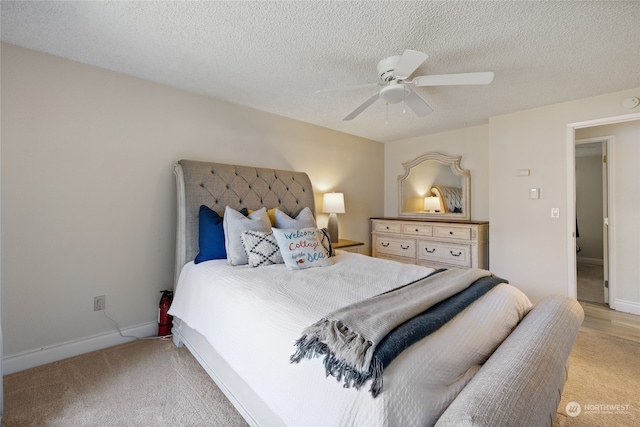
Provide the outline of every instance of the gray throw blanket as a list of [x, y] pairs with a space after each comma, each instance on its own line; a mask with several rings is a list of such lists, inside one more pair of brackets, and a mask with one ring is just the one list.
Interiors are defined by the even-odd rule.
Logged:
[[[353, 385], [358, 388], [369, 379], [374, 379], [371, 390], [374, 397], [382, 391], [382, 369], [400, 352], [396, 349], [391, 350], [392, 356], [374, 357], [377, 347], [392, 330], [423, 313], [435, 305], [465, 290], [479, 279], [492, 276], [489, 271], [476, 269], [472, 270], [450, 269], [424, 278], [382, 294], [337, 310], [304, 330], [302, 337], [296, 343], [297, 351], [291, 358], [291, 362], [298, 362], [303, 358], [325, 355], [324, 361], [327, 375], [335, 376], [339, 381], [344, 379], [346, 387]], [[481, 290], [477, 290], [455, 305], [454, 311], [446, 316], [439, 314], [435, 316], [446, 322], [474, 300], [491, 288], [483, 285]], [[433, 326], [427, 326], [428, 333], [433, 332]], [[494, 286], [502, 279], [496, 279], [490, 286]], [[440, 327], [444, 322], [440, 320], [435, 322]]]

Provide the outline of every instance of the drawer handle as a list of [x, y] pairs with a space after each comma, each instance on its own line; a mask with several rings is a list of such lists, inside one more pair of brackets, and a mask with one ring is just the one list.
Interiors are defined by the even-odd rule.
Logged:
[[457, 257], [461, 256], [462, 252], [458, 252], [457, 254], [454, 254], [453, 251], [450, 251], [450, 254], [453, 256]]
[[387, 248], [385, 247], [389, 247], [389, 243], [387, 243], [381, 242], [381, 246]]
[[434, 253], [436, 250], [436, 248], [434, 248], [431, 250], [430, 250], [427, 248], [425, 248], [425, 251], [428, 253]]
[[454, 234], [453, 231], [450, 231], [449, 234], [452, 235]]
[[406, 250], [410, 248], [410, 245], [405, 245], [407, 246], [400, 244], [401, 249]]
[[419, 232], [419, 228], [418, 230], [416, 227], [415, 232]]
[[389, 226], [384, 227], [388, 230], [389, 230]]

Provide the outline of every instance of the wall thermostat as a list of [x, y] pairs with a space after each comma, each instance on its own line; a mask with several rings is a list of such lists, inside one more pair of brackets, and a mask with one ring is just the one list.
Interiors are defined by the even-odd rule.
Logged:
[[640, 103], [640, 99], [637, 97], [630, 97], [632, 98], [628, 98], [623, 101], [622, 106], [629, 109], [637, 107]]

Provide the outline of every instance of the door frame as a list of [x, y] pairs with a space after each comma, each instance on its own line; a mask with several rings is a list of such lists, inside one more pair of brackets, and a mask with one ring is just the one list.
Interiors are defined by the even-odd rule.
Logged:
[[[566, 126], [566, 159], [567, 163], [566, 172], [567, 188], [566, 186], [567, 201], [566, 209], [567, 229], [567, 295], [576, 300], [577, 298], [576, 244], [575, 229], [576, 211], [575, 202], [576, 198], [575, 189], [575, 130], [583, 128], [619, 123], [636, 120], [640, 120], [640, 113], [633, 113], [624, 115], [591, 120], [579, 122], [569, 123]], [[609, 234], [610, 274], [610, 280], [615, 280], [615, 274], [613, 262], [613, 254], [615, 250], [615, 239], [610, 238], [614, 230], [614, 226], [610, 218]], [[610, 308], [615, 309], [615, 294], [610, 287], [609, 298], [609, 304]], [[609, 197], [615, 191], [610, 181], [610, 187]], [[610, 175], [614, 169], [609, 165]]]
[[[615, 177], [613, 173], [615, 161], [614, 154], [614, 145], [615, 137], [611, 135], [607, 136], [575, 139], [575, 145], [599, 143], [600, 145], [602, 184], [602, 193], [603, 221], [602, 225], [603, 249], [603, 266], [604, 272], [603, 285], [604, 303], [610, 306], [610, 301], [616, 299], [609, 297], [616, 292], [613, 289], [617, 281], [610, 278], [610, 271], [615, 271], [615, 265], [611, 268], [609, 262], [615, 263], [615, 254], [611, 255], [609, 248], [614, 252], [615, 245], [612, 241], [615, 237], [615, 233], [609, 233], [609, 223], [615, 224], [615, 212], [613, 208], [615, 205], [614, 181]], [[606, 224], [603, 218], [609, 218]], [[608, 287], [605, 287], [605, 281], [608, 282]], [[576, 294], [577, 292], [577, 278], [576, 280]], [[606, 162], [604, 159], [606, 155]]]

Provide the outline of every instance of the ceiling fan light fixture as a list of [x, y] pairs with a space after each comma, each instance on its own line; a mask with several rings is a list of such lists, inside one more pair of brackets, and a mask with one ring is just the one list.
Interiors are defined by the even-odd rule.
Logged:
[[385, 87], [380, 90], [380, 97], [387, 102], [391, 104], [396, 104], [402, 102], [406, 97], [410, 90], [403, 84], [393, 83]]
[[[488, 84], [492, 82], [494, 77], [493, 72], [477, 72], [450, 74], [417, 76], [411, 81], [410, 78], [428, 57], [426, 53], [406, 48], [402, 55], [396, 55], [385, 58], [378, 62], [377, 67], [379, 82], [372, 84], [347, 87], [346, 89], [356, 89], [366, 87], [383, 87], [379, 91], [371, 96], [342, 120], [347, 121], [352, 120], [379, 99], [383, 100], [387, 106], [387, 116], [388, 114], [388, 104], [397, 104], [402, 102], [420, 118], [433, 113], [433, 109], [418, 95], [412, 87], [429, 86], [470, 85]], [[403, 107], [403, 113], [407, 110]]]

